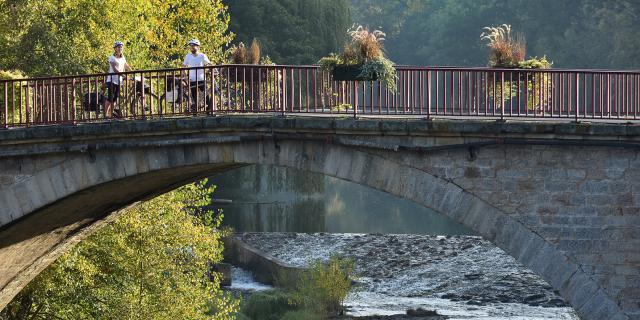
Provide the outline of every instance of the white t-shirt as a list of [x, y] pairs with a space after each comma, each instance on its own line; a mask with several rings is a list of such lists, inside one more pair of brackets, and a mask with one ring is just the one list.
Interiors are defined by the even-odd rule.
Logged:
[[[112, 64], [116, 64], [118, 70], [123, 71], [124, 71], [125, 66], [126, 62], [124, 55], [120, 56], [119, 58], [113, 55], [111, 55], [108, 59], [109, 65], [109, 69], [108, 73], [116, 73], [117, 71], [113, 69], [113, 68]], [[106, 82], [110, 82], [114, 84], [120, 84], [122, 80], [122, 77], [117, 75], [109, 75], [111, 76], [107, 76]]]
[[[203, 53], [198, 52], [195, 56], [191, 53], [186, 55], [184, 61], [184, 65], [188, 67], [202, 67], [206, 65], [211, 63], [208, 57]], [[189, 82], [204, 81], [205, 79], [205, 74], [203, 69], [198, 70], [189, 70]]]

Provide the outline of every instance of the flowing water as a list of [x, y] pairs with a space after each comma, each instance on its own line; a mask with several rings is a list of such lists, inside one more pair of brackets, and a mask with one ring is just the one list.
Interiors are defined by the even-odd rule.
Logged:
[[[221, 187], [215, 193], [215, 198], [233, 200], [233, 204], [221, 206], [225, 215], [224, 222], [239, 232], [250, 232], [242, 235], [246, 241], [287, 262], [302, 266], [317, 259], [323, 260], [334, 254], [339, 253], [354, 259], [360, 275], [356, 287], [347, 299], [349, 314], [356, 316], [397, 314], [416, 307], [433, 309], [454, 319], [511, 320], [531, 320], [550, 319], [577, 320], [577, 316], [545, 282], [498, 248], [474, 235], [473, 231], [440, 214], [413, 203], [373, 189], [325, 176], [275, 167], [251, 166], [238, 169], [210, 179], [211, 183]], [[248, 274], [236, 270], [237, 275], [243, 274], [241, 283], [252, 282]]]

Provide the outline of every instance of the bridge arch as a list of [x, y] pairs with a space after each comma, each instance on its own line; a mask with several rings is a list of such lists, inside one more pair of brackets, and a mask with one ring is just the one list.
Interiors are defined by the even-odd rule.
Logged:
[[[316, 128], [303, 134], [288, 132], [279, 136], [271, 133], [255, 135], [225, 128], [213, 135], [204, 135], [195, 129], [173, 134], [172, 141], [149, 133], [134, 140], [123, 131], [106, 141], [87, 143], [71, 136], [64, 137], [58, 145], [37, 155], [18, 156], [20, 145], [8, 150], [16, 155], [2, 164], [24, 174], [17, 174], [12, 182], [1, 187], [0, 198], [6, 205], [2, 216], [14, 220], [4, 226], [0, 234], [1, 306], [6, 305], [15, 294], [71, 244], [80, 239], [105, 215], [133, 203], [172, 189], [180, 185], [244, 165], [259, 164], [279, 166], [322, 174], [367, 186], [412, 201], [450, 217], [492, 242], [543, 278], [558, 291], [584, 319], [630, 319], [597, 281], [585, 271], [571, 254], [563, 251], [505, 209], [493, 204], [452, 180], [405, 160], [398, 148], [391, 150], [399, 156], [388, 157], [385, 145], [370, 137], [363, 137], [358, 141], [329, 141], [312, 133]], [[459, 152], [468, 155], [470, 162], [474, 156], [474, 149], [462, 148]], [[62, 147], [65, 152], [53, 150]]]

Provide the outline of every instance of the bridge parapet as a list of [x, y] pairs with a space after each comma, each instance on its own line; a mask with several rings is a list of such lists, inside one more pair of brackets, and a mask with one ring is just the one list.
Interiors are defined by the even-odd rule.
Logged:
[[[562, 119], [575, 122], [596, 119], [636, 121], [640, 115], [640, 71], [539, 69], [537, 70], [448, 67], [420, 67], [396, 66], [397, 76], [394, 91], [381, 81], [334, 81], [331, 74], [315, 66], [241, 65], [220, 65], [205, 67], [132, 71], [121, 73], [123, 80], [114, 111], [108, 115], [105, 106], [105, 79], [110, 75], [104, 74], [5, 80], [0, 80], [0, 128], [102, 121], [114, 117], [121, 119], [151, 119], [165, 117], [243, 113], [364, 115], [388, 115], [431, 118], [446, 117], [465, 117], [499, 119]], [[206, 74], [204, 81], [190, 83], [185, 75], [192, 69], [196, 69]]]

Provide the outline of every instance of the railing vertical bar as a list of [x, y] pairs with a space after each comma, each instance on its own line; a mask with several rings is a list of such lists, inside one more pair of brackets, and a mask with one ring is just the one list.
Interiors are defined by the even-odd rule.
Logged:
[[[233, 102], [233, 107], [232, 104], [231, 97], [232, 83], [230, 78], [231, 76], [231, 71], [229, 67], [225, 68], [226, 73], [226, 77], [225, 81], [226, 87], [226, 93], [227, 97], [226, 101], [227, 107], [226, 105], [226, 110], [229, 111], [233, 108], [235, 108], [235, 102]], [[234, 92], [235, 90], [235, 82], [234, 84]]]
[[430, 119], [431, 117], [431, 75], [432, 71], [430, 70], [426, 70], [427, 76], [427, 84], [426, 101], [427, 119]]
[[304, 79], [306, 90], [306, 96], [304, 97], [305, 103], [305, 112], [308, 113], [310, 112], [311, 103], [310, 102], [310, 96], [309, 73], [309, 69], [305, 69], [304, 72]]
[[419, 106], [418, 114], [423, 115], [424, 113], [424, 74], [425, 74], [424, 70], [419, 70], [418, 72], [417, 70], [418, 84], [418, 95], [417, 100], [418, 98], [418, 108]]
[[580, 105], [579, 100], [580, 94], [579, 82], [580, 78], [579, 73], [576, 73], [575, 76], [575, 87], [576, 95], [575, 114], [575, 122], [576, 122], [580, 121], [578, 120], [580, 115], [579, 113]]
[[484, 79], [483, 80], [483, 84], [481, 89], [483, 90], [484, 102], [485, 102], [484, 107], [484, 114], [482, 115], [486, 116], [488, 115], [489, 107], [489, 72], [484, 71], [486, 72], [483, 72]]
[[635, 98], [636, 96], [635, 103], [633, 109], [634, 115], [634, 119], [637, 119], [637, 115], [638, 109], [640, 106], [640, 75], [637, 75], [633, 78], [635, 78], [635, 89], [636, 87], [635, 94]]
[[467, 71], [466, 74], [467, 83], [466, 88], [465, 96], [466, 101], [465, 105], [466, 109], [466, 115], [471, 115], [472, 111], [473, 97], [473, 82], [472, 75], [471, 71]]
[[632, 99], [631, 94], [632, 90], [631, 86], [632, 82], [630, 78], [630, 76], [625, 74], [625, 76], [624, 74], [626, 84], [625, 87], [626, 91], [625, 95], [626, 103], [626, 107], [625, 118], [628, 118], [630, 113]]
[[246, 89], [247, 91], [247, 84], [246, 82], [247, 76], [246, 72], [248, 67], [244, 66], [242, 68], [242, 80], [240, 86], [241, 84], [241, 105], [240, 109], [243, 114], [246, 110], [246, 104], [247, 106], [246, 100], [247, 94]]
[[458, 106], [458, 114], [462, 115], [463, 114], [462, 105], [462, 73], [463, 72], [459, 71], [457, 73], [457, 96], [458, 102], [457, 100]]
[[587, 88], [587, 84], [588, 74], [584, 73], [582, 77], [582, 87], [581, 87], [583, 95], [582, 103], [583, 109], [582, 117], [586, 119], [588, 112], [588, 107]]
[[436, 69], [435, 74], [435, 82], [436, 80], [435, 87], [435, 104], [436, 102], [435, 109], [435, 114], [438, 115], [439, 113], [440, 105], [440, 101], [439, 90], [440, 86], [439, 75], [440, 71]]
[[500, 106], [500, 119], [503, 120], [504, 120], [504, 116], [505, 102], [504, 104], [505, 98], [505, 73], [503, 70], [501, 73], [501, 93], [500, 99], [501, 97]]
[[17, 85], [18, 91], [18, 119], [16, 124], [15, 115], [15, 110], [12, 119], [12, 123], [15, 125], [21, 125], [23, 122], [23, 116], [22, 118], [23, 112], [22, 113], [23, 103], [23, 94], [22, 90], [23, 86], [23, 82], [22, 81], [18, 81], [18, 87]]
[[475, 113], [477, 117], [480, 113], [480, 109], [482, 105], [482, 73], [480, 72], [474, 72], [475, 76], [474, 77], [475, 84], [474, 86], [474, 90], [475, 98], [474, 96], [475, 104]]
[[380, 114], [382, 113], [383, 95], [382, 81], [377, 81], [376, 84], [377, 89], [378, 93], [377, 100], [377, 113]]
[[9, 81], [5, 81], [7, 82], [4, 82], [4, 103], [3, 122], [3, 126], [5, 129], [9, 127], [9, 103], [8, 96], [9, 98], [8, 89]]
[[298, 68], [298, 101], [297, 112], [302, 112], [302, 108], [304, 99], [303, 93], [302, 78], [302, 69], [300, 68]]
[[448, 84], [448, 78], [449, 80], [448, 74], [452, 71], [443, 71], [442, 79], [443, 93], [443, 98], [442, 96], [443, 102], [443, 115], [447, 115], [448, 111], [448, 103], [447, 103], [449, 95], [448, 92], [449, 85]]
[[513, 86], [513, 72], [510, 72], [509, 75], [509, 87], [508, 91], [509, 95], [509, 116], [512, 117], [513, 115], [513, 98], [512, 94]]
[[455, 76], [456, 72], [451, 70], [450, 75], [451, 75], [450, 80], [450, 87], [449, 85], [450, 93], [450, 97], [449, 95], [450, 100], [449, 102], [451, 111], [451, 115], [455, 115]]
[[76, 78], [73, 78], [72, 81], [72, 93], [71, 91], [72, 97], [71, 117], [71, 122], [74, 124], [78, 123], [77, 122], [76, 117], [77, 99], [76, 82]]
[[32, 91], [30, 87], [31, 86], [28, 80], [26, 81], [25, 90], [25, 100], [26, 104], [25, 117], [25, 127], [29, 127], [31, 119], [31, 109], [33, 106], [31, 99], [32, 94]]
[[604, 76], [603, 74], [599, 74], [599, 88], [600, 92], [599, 97], [600, 119], [604, 118], [605, 112], [605, 98], [604, 100], [605, 94]]

